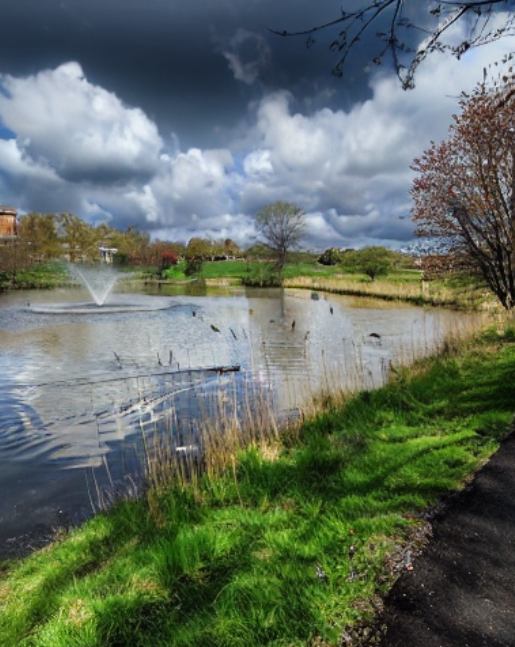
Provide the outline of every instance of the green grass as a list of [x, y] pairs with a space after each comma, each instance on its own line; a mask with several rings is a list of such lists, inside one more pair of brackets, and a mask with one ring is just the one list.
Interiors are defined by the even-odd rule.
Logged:
[[[493, 309], [499, 306], [493, 297], [483, 286], [469, 278], [438, 280], [421, 283], [422, 271], [415, 269], [392, 269], [388, 274], [373, 281], [367, 275], [347, 271], [340, 265], [326, 266], [317, 263], [315, 258], [308, 258], [305, 254], [287, 263], [283, 271], [284, 286], [288, 287], [327, 291], [333, 293], [406, 301], [419, 305], [451, 306], [457, 308], [479, 309], [487, 306]], [[254, 261], [248, 264], [245, 260], [203, 262], [200, 278], [210, 280], [225, 279], [240, 280], [250, 285], [278, 285], [277, 276], [272, 263], [265, 261]], [[186, 278], [176, 269], [172, 268], [164, 273], [167, 280], [180, 280]]]
[[19, 269], [16, 273], [16, 280], [13, 284], [12, 277], [12, 273], [3, 277], [0, 276], [0, 288], [3, 281], [5, 288], [14, 287], [18, 289], [50, 289], [66, 283], [68, 277], [65, 263], [50, 262], [33, 265]]
[[[253, 272], [257, 267], [268, 264], [264, 261], [256, 261], [249, 263], [244, 260], [230, 260], [226, 261], [207, 261], [202, 264], [201, 276], [205, 279], [238, 278], [243, 279]], [[320, 265], [315, 262], [291, 262], [286, 265], [284, 272], [285, 279], [300, 276], [331, 277], [338, 274], [338, 268], [341, 274], [341, 268]], [[166, 278], [181, 278], [172, 275], [173, 268], [164, 272]]]
[[[293, 263], [287, 265], [284, 272], [285, 279], [292, 279], [300, 277], [321, 278], [331, 278], [358, 283], [372, 283], [371, 279], [367, 276], [358, 272], [347, 272], [338, 266], [325, 266], [314, 263]], [[386, 281], [396, 283], [411, 283], [420, 284], [421, 272], [417, 270], [396, 270], [394, 269], [385, 276], [375, 280], [375, 283], [381, 283]]]
[[339, 276], [342, 274], [342, 268], [338, 266], [326, 266], [319, 264], [316, 262], [293, 262], [287, 263], [284, 269], [284, 278], [289, 279], [299, 277], [301, 276], [319, 278]]
[[201, 272], [202, 278], [208, 279], [227, 278], [243, 278], [246, 276], [248, 269], [248, 263], [244, 260], [230, 260], [226, 261], [211, 261], [203, 263]]
[[[394, 269], [387, 276], [371, 281], [367, 276], [354, 272], [348, 272], [341, 266], [325, 266], [317, 263], [315, 255], [296, 253], [283, 269], [284, 286], [359, 296], [375, 297], [391, 300], [402, 300], [421, 305], [425, 304], [457, 307], [480, 308], [488, 302], [490, 307], [497, 305], [487, 290], [470, 279], [459, 278], [421, 283], [421, 271], [409, 269]], [[164, 271], [161, 280], [179, 285], [199, 278], [214, 282], [228, 278], [231, 284], [245, 281], [250, 285], [277, 285], [277, 277], [271, 262], [263, 261], [232, 260], [203, 262], [199, 275], [185, 276], [186, 262], [182, 261], [177, 265]], [[19, 270], [16, 285], [12, 284], [12, 273], [0, 274], [0, 289], [19, 288], [52, 288], [66, 283], [68, 279], [64, 264], [48, 263]], [[157, 267], [124, 267], [134, 280], [152, 281], [157, 279]]]
[[216, 477], [206, 477], [191, 486], [179, 483], [134, 502], [121, 502], [108, 514], [99, 515], [50, 548], [20, 561], [0, 565], [0, 645], [32, 647], [210, 646], [222, 647], [338, 645], [344, 629], [370, 620], [377, 596], [385, 592], [394, 579], [387, 565], [419, 524], [417, 513], [457, 487], [496, 449], [513, 415], [513, 385], [515, 381], [515, 335], [510, 331], [502, 338], [492, 331], [463, 356], [442, 356], [397, 374], [394, 382], [377, 391], [363, 393], [341, 404], [328, 398], [321, 413], [275, 444], [252, 446], [235, 454], [232, 468]]
[[[324, 280], [331, 281], [327, 289], [335, 291], [339, 285], [359, 291], [363, 289], [367, 291], [371, 286], [379, 296], [383, 294], [392, 295], [396, 298], [402, 298], [405, 294], [399, 293], [398, 286], [405, 286], [409, 297], [413, 296], [415, 290], [416, 296], [420, 296], [420, 282], [421, 272], [417, 270], [394, 269], [388, 275], [373, 282], [363, 274], [346, 272], [339, 266], [326, 266], [319, 264], [314, 260], [301, 260], [288, 262], [283, 271], [283, 277], [287, 286], [298, 287], [302, 285], [302, 281], [310, 281], [311, 289], [324, 289]], [[242, 259], [233, 261], [205, 262], [202, 266], [201, 276], [205, 279], [239, 278], [243, 281], [249, 278], [259, 284], [260, 280], [266, 280], [272, 271], [273, 265], [264, 261], [248, 263]]]
[[[344, 273], [340, 266], [326, 266], [319, 264], [315, 261], [304, 261], [287, 262], [284, 271], [284, 278], [289, 279], [303, 276], [308, 277], [321, 278], [341, 277], [363, 282], [370, 282], [369, 278], [364, 275], [353, 273]], [[207, 279], [230, 278], [239, 278], [243, 279], [258, 266], [266, 264], [266, 261], [256, 261], [249, 263], [244, 260], [230, 260], [226, 261], [207, 261], [202, 264], [201, 277]], [[393, 270], [388, 276], [392, 281], [420, 281], [420, 271]], [[163, 273], [165, 278], [172, 279], [184, 278], [183, 274], [178, 276], [173, 267]]]

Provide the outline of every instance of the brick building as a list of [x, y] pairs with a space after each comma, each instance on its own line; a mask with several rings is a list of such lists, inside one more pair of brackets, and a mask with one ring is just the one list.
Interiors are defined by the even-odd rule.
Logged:
[[16, 209], [9, 207], [0, 205], [0, 238], [8, 238], [13, 237], [17, 235], [17, 213]]

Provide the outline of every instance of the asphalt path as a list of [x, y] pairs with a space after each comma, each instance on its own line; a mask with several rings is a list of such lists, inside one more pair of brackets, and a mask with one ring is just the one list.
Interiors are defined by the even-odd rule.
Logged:
[[404, 572], [397, 581], [386, 599], [381, 622], [387, 628], [380, 647], [515, 647], [515, 431], [503, 441], [498, 450], [477, 473], [469, 486], [450, 499], [433, 522], [433, 536], [423, 554], [415, 561], [413, 570]]

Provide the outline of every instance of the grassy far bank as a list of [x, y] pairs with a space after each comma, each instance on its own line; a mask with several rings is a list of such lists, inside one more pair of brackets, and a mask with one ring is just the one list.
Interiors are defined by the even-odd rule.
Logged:
[[[12, 273], [0, 274], [0, 287], [21, 289], [28, 288], [51, 288], [69, 280], [66, 263], [58, 262], [47, 262], [26, 267], [17, 270], [15, 283], [12, 279]], [[220, 279], [231, 278], [243, 280], [248, 276], [256, 264], [265, 265], [259, 262], [252, 263], [239, 259], [240, 260], [216, 261], [207, 261], [202, 263], [200, 275], [192, 277], [185, 274], [186, 263], [182, 262], [164, 271], [162, 280], [169, 281], [182, 281], [194, 278], [208, 279]], [[290, 277], [302, 276], [331, 277], [337, 273], [335, 268], [319, 265], [314, 262], [297, 262], [288, 264], [286, 275]], [[157, 268], [151, 267], [137, 267], [123, 266], [123, 270], [141, 280], [157, 279]]]
[[407, 276], [404, 271], [398, 275], [392, 273], [388, 277], [371, 281], [364, 279], [358, 275], [342, 275], [331, 278], [317, 278], [301, 276], [289, 279], [284, 282], [285, 287], [315, 290], [321, 290], [329, 293], [385, 299], [391, 301], [399, 300], [417, 305], [448, 306], [459, 309], [500, 311], [501, 306], [490, 292], [480, 285], [449, 280], [421, 281], [420, 277]]
[[[369, 283], [370, 279], [364, 275], [357, 273], [351, 274], [342, 272], [342, 268], [336, 265], [332, 266], [322, 265], [316, 262], [316, 259], [287, 262], [283, 273], [286, 280], [301, 277], [324, 278], [337, 278], [341, 277], [352, 278], [359, 282]], [[266, 265], [266, 262], [256, 261], [249, 263], [244, 260], [204, 262], [202, 266], [201, 276], [206, 279], [221, 278], [237, 278], [244, 279], [253, 273], [253, 269], [258, 265]], [[420, 282], [420, 271], [393, 270], [390, 274], [391, 280], [397, 281]]]
[[[284, 270], [284, 287], [301, 288], [312, 290], [320, 290], [332, 293], [406, 301], [420, 305], [449, 306], [476, 309], [496, 306], [495, 299], [484, 287], [473, 281], [460, 278], [422, 281], [422, 272], [418, 270], [393, 269], [385, 276], [372, 280], [364, 274], [343, 272], [340, 266], [327, 266], [305, 260], [294, 262], [288, 262]], [[205, 262], [202, 267], [202, 278], [209, 280], [229, 278], [238, 278], [242, 280], [249, 276], [259, 277], [260, 272], [256, 270], [256, 263], [248, 264], [244, 261], [226, 261], [224, 262]]]
[[[236, 278], [243, 281], [254, 274], [264, 273], [267, 267], [271, 271], [272, 264], [266, 261], [255, 261], [249, 262], [243, 259], [235, 259], [237, 260], [215, 261], [207, 261], [203, 262], [200, 270], [199, 277], [205, 279], [213, 279]], [[286, 266], [284, 273], [285, 277], [307, 276], [322, 277], [331, 277], [338, 274], [338, 270], [336, 266], [326, 266], [318, 264], [314, 258], [310, 261], [305, 260], [301, 261], [289, 262]], [[187, 278], [183, 271], [185, 264], [170, 268], [162, 273], [165, 280], [179, 280]], [[263, 267], [263, 272], [256, 271], [258, 267]]]
[[[448, 306], [460, 308], [479, 309], [483, 308], [494, 309], [498, 308], [494, 298], [483, 286], [472, 280], [461, 277], [428, 281], [422, 281], [422, 274], [421, 270], [405, 269], [393, 269], [385, 276], [372, 280], [365, 274], [344, 272], [339, 265], [327, 266], [317, 263], [315, 259], [302, 259], [286, 263], [283, 274], [285, 287], [301, 288], [355, 296], [362, 296], [393, 300], [407, 301], [419, 305]], [[238, 280], [254, 285], [268, 285], [271, 277], [271, 267], [269, 263], [258, 261], [248, 263], [244, 260], [203, 262], [199, 278], [208, 281]], [[177, 281], [188, 278], [175, 267], [164, 272], [164, 280]]]
[[66, 265], [60, 262], [48, 262], [29, 266], [19, 269], [16, 273], [14, 281], [11, 273], [4, 273], [0, 272], [0, 290], [9, 288], [22, 289], [51, 289], [64, 284], [68, 281], [68, 277]]
[[[308, 259], [305, 254], [287, 264], [284, 270], [284, 286], [358, 296], [375, 297], [390, 300], [400, 300], [422, 305], [449, 306], [472, 309], [497, 307], [494, 298], [483, 287], [469, 280], [456, 279], [421, 281], [421, 272], [417, 270], [393, 269], [384, 277], [380, 277], [373, 281], [363, 274], [343, 272], [340, 266], [327, 266], [317, 263], [315, 257]], [[244, 260], [203, 262], [199, 275], [185, 276], [186, 262], [181, 263], [164, 271], [161, 280], [178, 284], [188, 281], [202, 280], [214, 282], [228, 280], [232, 283], [237, 281], [268, 285], [271, 279], [271, 265], [265, 262], [257, 261], [249, 263]], [[19, 270], [14, 285], [10, 276], [0, 274], [0, 290], [9, 288], [28, 289], [51, 288], [66, 284], [69, 280], [65, 263], [46, 263]], [[131, 279], [147, 282], [157, 280], [157, 268], [128, 268], [123, 268]]]
[[409, 562], [411, 551], [423, 542], [421, 511], [461, 484], [497, 447], [513, 416], [513, 385], [515, 381], [515, 330], [509, 329], [502, 338], [492, 331], [459, 356], [450, 352], [395, 374], [393, 382], [378, 391], [366, 392], [340, 403], [329, 397], [320, 403], [320, 413], [290, 432], [261, 439], [245, 449], [233, 450], [225, 470], [210, 473], [189, 484], [171, 480], [167, 488], [150, 490], [140, 501], [119, 503], [110, 513], [99, 515], [55, 545], [20, 562], [4, 563], [0, 568], [0, 644], [37, 647], [194, 646], [303, 646], [348, 644], [354, 628], [370, 619], [382, 595], [392, 583], [396, 570]]

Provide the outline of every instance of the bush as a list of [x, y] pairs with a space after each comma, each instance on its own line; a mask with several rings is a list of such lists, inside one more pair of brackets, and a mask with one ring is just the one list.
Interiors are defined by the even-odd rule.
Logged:
[[162, 271], [163, 278], [170, 280], [177, 280], [184, 279], [186, 275], [186, 270], [187, 262], [184, 260], [180, 260], [174, 265]]
[[258, 261], [251, 264], [247, 275], [243, 282], [246, 285], [264, 287], [272, 287], [281, 285], [281, 281], [274, 263]]
[[323, 253], [318, 259], [318, 263], [328, 266], [336, 265], [342, 262], [342, 254], [340, 250], [336, 248], [327, 248]]
[[192, 276], [196, 276], [200, 275], [202, 268], [203, 262], [201, 258], [191, 258], [186, 261], [186, 266], [184, 272], [185, 276], [191, 277]]
[[348, 271], [360, 272], [366, 275], [372, 280], [379, 276], [387, 275], [393, 268], [394, 264], [394, 253], [390, 250], [384, 247], [374, 247], [370, 246], [356, 251], [352, 250], [344, 254], [342, 260], [343, 267]]

